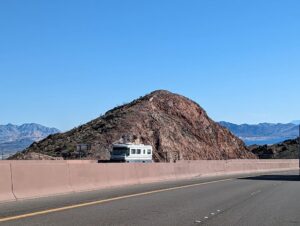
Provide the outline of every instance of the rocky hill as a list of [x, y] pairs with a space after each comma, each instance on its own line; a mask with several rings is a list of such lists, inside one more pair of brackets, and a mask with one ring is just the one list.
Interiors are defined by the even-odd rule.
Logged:
[[[62, 157], [66, 159], [75, 159], [81, 157], [88, 159], [108, 159], [110, 156], [109, 152], [113, 143], [142, 143], [152, 145], [154, 149], [154, 160], [160, 162], [166, 161], [185, 160], [212, 159], [256, 158], [256, 156], [249, 152], [243, 142], [225, 128], [211, 120], [203, 109], [195, 102], [185, 97], [167, 91], [159, 90], [122, 106], [117, 107], [109, 111], [103, 116], [89, 122], [65, 133], [51, 135], [45, 139], [32, 145], [23, 152], [18, 154], [13, 157], [15, 159], [28, 159], [29, 153], [40, 153], [54, 157]], [[91, 149], [79, 154], [76, 150], [76, 144], [89, 144]]]
[[227, 122], [218, 122], [223, 126], [227, 128], [234, 134], [244, 141], [248, 145], [257, 144], [261, 145], [266, 144], [273, 144], [281, 142], [289, 139], [293, 139], [297, 137], [299, 130], [296, 121], [293, 123], [282, 124], [280, 123], [262, 123], [255, 125], [243, 124], [239, 125]]
[[26, 123], [28, 124], [19, 125], [21, 126], [10, 124], [4, 125], [0, 125], [0, 152], [5, 154], [9, 154], [14, 153], [18, 151], [22, 151], [23, 150], [29, 146], [34, 142], [39, 141], [43, 139], [51, 134], [57, 133], [60, 131], [57, 129], [53, 128], [49, 128], [38, 124], [32, 123]]
[[261, 145], [263, 146], [255, 145], [249, 146], [249, 149], [260, 158], [265, 159], [298, 159], [299, 147], [299, 140], [297, 139], [290, 139], [292, 140], [287, 140], [283, 142], [277, 144], [271, 145]]

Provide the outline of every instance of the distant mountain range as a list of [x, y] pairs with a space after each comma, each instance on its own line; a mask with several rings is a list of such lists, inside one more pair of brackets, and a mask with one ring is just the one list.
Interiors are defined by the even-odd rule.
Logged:
[[254, 125], [244, 124], [239, 125], [223, 121], [218, 123], [227, 128], [234, 134], [244, 141], [248, 145], [259, 144], [257, 145], [272, 144], [279, 143], [289, 139], [293, 139], [297, 137], [299, 133], [299, 125], [298, 127], [300, 121], [294, 121], [291, 123], [284, 124], [278, 123], [279, 124], [269, 123], [263, 123]]
[[34, 142], [39, 141], [43, 139], [51, 134], [59, 133], [60, 131], [58, 129], [54, 128], [49, 128], [38, 124], [32, 123], [26, 123], [28, 124], [19, 125], [21, 126], [10, 124], [4, 125], [0, 125], [0, 154], [4, 153], [6, 155], [13, 154], [16, 152], [21, 151], [29, 146]]
[[300, 125], [300, 120], [295, 120], [290, 123], [297, 125]]

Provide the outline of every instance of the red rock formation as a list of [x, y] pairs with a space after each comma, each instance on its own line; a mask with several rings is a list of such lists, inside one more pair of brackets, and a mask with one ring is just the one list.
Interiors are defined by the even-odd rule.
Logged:
[[82, 157], [89, 159], [108, 159], [112, 143], [121, 142], [143, 143], [152, 145], [154, 149], [154, 161], [194, 160], [205, 159], [223, 159], [246, 158], [255, 158], [255, 155], [248, 151], [244, 143], [225, 128], [216, 123], [209, 118], [206, 113], [198, 104], [187, 98], [167, 91], [159, 90], [143, 97], [132, 102], [108, 111], [105, 115], [77, 128], [65, 133], [52, 135], [38, 143], [35, 143], [21, 154], [17, 154], [14, 158], [21, 159], [28, 155], [31, 152], [38, 152], [56, 157], [75, 158], [80, 158], [76, 150], [76, 144], [81, 143], [91, 144], [91, 150], [85, 151]]

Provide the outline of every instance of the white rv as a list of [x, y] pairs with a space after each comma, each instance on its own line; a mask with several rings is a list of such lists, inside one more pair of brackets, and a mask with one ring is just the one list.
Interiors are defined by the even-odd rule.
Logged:
[[141, 144], [135, 145], [137, 144], [114, 144], [113, 147], [110, 160], [116, 162], [139, 162], [148, 163], [153, 162], [152, 153], [153, 151], [152, 146], [148, 145]]

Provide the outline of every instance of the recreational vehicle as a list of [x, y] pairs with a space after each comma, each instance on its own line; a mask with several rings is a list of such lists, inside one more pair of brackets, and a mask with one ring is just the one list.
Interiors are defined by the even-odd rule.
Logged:
[[152, 156], [152, 146], [148, 145], [140, 144], [114, 144], [112, 149], [111, 156], [110, 160], [114, 162], [138, 162], [149, 163], [153, 161]]

